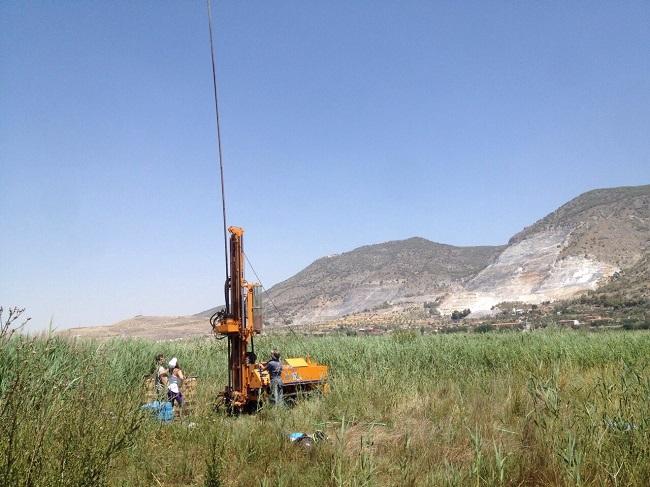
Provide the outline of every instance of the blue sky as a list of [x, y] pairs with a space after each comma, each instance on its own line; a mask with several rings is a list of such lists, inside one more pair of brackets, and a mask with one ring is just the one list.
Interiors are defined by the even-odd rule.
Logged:
[[[650, 183], [650, 5], [646, 2], [352, 2], [215, 2], [214, 11], [229, 223], [245, 227], [248, 254], [267, 287], [292, 275], [320, 256], [350, 250], [360, 245], [416, 236], [457, 245], [498, 244], [576, 195], [593, 188]], [[110, 323], [137, 314], [188, 314], [222, 303], [223, 267], [218, 173], [205, 2], [4, 2], [0, 3], [0, 181], [0, 304], [26, 306], [37, 330], [52, 321], [56, 327]]]

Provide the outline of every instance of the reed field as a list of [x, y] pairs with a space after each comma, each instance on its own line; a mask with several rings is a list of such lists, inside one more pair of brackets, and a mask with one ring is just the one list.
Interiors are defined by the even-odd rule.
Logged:
[[[214, 340], [157, 343], [132, 340], [102, 342], [72, 341], [53, 336], [4, 336], [0, 342], [0, 478], [3, 486], [24, 486], [303, 486], [572, 485], [650, 485], [650, 333], [643, 331], [615, 331], [596, 333], [547, 329], [543, 331], [428, 335], [406, 331], [378, 337], [329, 337], [267, 336], [254, 341], [261, 358], [274, 346], [286, 357], [308, 355], [330, 366], [330, 392], [286, 408], [264, 407], [258, 414], [232, 417], [212, 411], [213, 399], [226, 380], [225, 342]], [[151, 370], [153, 357], [158, 352], [177, 357], [187, 375], [199, 377], [189, 414], [168, 424], [161, 424], [140, 408], [145, 396], [143, 377]], [[329, 438], [305, 449], [289, 442], [286, 434], [297, 431], [310, 433], [322, 429]]]

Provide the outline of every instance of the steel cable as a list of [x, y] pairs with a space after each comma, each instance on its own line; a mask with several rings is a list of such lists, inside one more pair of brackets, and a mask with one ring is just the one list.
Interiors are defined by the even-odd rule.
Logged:
[[[211, 0], [207, 0], [207, 9], [209, 33], [211, 58], [212, 74], [213, 87], [216, 119], [216, 125], [218, 148], [218, 155], [220, 170], [221, 191], [222, 201], [223, 233], [224, 245], [225, 269], [226, 282], [228, 282], [229, 276], [228, 248], [227, 229], [224, 174], [223, 157], [221, 136], [220, 119], [216, 73], [215, 53], [213, 39], [212, 17], [211, 10]], [[226, 308], [226, 314], [229, 314], [228, 297], [226, 294], [225, 304]]]

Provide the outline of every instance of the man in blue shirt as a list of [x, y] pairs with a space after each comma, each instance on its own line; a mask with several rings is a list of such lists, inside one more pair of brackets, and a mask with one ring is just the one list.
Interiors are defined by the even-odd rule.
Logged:
[[284, 404], [283, 397], [283, 383], [281, 375], [282, 371], [282, 365], [280, 359], [280, 354], [277, 350], [273, 350], [270, 359], [265, 365], [265, 369], [269, 372], [270, 378], [271, 400], [276, 406]]

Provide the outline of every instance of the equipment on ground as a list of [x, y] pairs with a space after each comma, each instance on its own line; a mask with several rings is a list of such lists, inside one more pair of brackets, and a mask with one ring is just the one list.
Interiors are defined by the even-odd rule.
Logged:
[[[258, 362], [254, 346], [254, 336], [263, 331], [262, 288], [261, 284], [247, 282], [244, 275], [245, 261], [243, 242], [244, 229], [230, 225], [229, 254], [230, 270], [225, 283], [225, 308], [214, 314], [210, 320], [214, 333], [227, 338], [228, 348], [228, 384], [221, 396], [224, 405], [230, 412], [236, 412], [256, 410], [264, 399], [270, 394], [270, 378], [262, 363]], [[287, 358], [283, 364], [282, 376], [284, 397], [290, 400], [301, 394], [323, 391], [327, 386], [327, 366], [315, 363], [308, 356], [304, 358]]]

